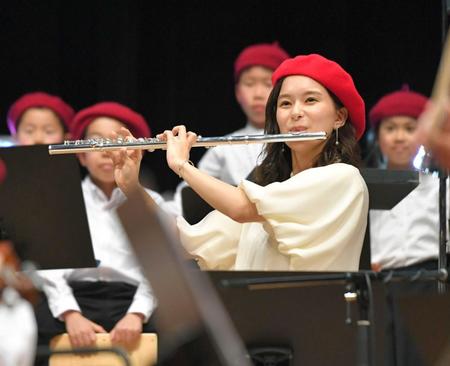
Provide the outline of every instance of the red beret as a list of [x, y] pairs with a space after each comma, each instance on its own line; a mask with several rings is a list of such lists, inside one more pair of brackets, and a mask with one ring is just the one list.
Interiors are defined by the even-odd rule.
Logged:
[[288, 53], [280, 47], [278, 43], [275, 42], [271, 44], [267, 43], [256, 44], [246, 47], [237, 57], [234, 64], [234, 73], [235, 81], [237, 82], [242, 71], [247, 68], [253, 66], [262, 66], [274, 70], [285, 60], [290, 57]]
[[95, 119], [101, 117], [109, 117], [118, 120], [126, 125], [126, 126], [135, 137], [150, 137], [151, 133], [148, 125], [144, 117], [131, 109], [121, 104], [114, 102], [101, 102], [79, 111], [73, 119], [71, 132], [74, 139], [82, 139], [86, 128]]
[[302, 55], [291, 58], [283, 62], [274, 72], [272, 76], [272, 82], [274, 86], [278, 80], [289, 75], [301, 75], [309, 77], [320, 83], [327, 89], [333, 93], [347, 109], [349, 114], [351, 123], [355, 126], [356, 138], [360, 139], [364, 132], [365, 126], [365, 103], [355, 87], [352, 77], [337, 63], [317, 54], [311, 54], [309, 55]]
[[14, 102], [10, 108], [7, 115], [7, 123], [11, 134], [15, 134], [16, 130], [17, 122], [25, 111], [30, 108], [38, 107], [42, 107], [50, 109], [59, 116], [59, 117], [64, 123], [68, 130], [70, 128], [70, 124], [74, 115], [74, 109], [57, 96], [51, 95], [44, 92], [32, 92], [24, 95]]
[[423, 111], [428, 100], [427, 97], [419, 93], [409, 90], [409, 86], [405, 85], [399, 90], [385, 95], [371, 108], [369, 115], [369, 120], [374, 129], [380, 123], [382, 119], [393, 116], [409, 116], [417, 119]]
[[0, 185], [3, 182], [6, 177], [6, 167], [3, 161], [3, 160], [0, 159]]

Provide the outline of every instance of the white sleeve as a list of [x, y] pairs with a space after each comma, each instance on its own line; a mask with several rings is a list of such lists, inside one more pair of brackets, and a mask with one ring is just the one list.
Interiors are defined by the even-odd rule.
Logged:
[[368, 197], [367, 188], [358, 170], [348, 164], [334, 164], [324, 167], [308, 169], [283, 182], [276, 182], [263, 187], [248, 181], [243, 181], [240, 186], [257, 208], [259, 214], [267, 220], [266, 224], [276, 239], [277, 249], [281, 254], [288, 256], [291, 270], [357, 270], [367, 221], [368, 203]]
[[205, 218], [195, 225], [191, 225], [180, 216], [177, 221], [181, 241], [186, 250], [195, 257], [199, 265], [203, 269], [228, 270], [233, 268], [236, 259], [237, 249], [242, 228], [242, 224], [232, 220], [218, 211], [214, 210], [208, 214]]
[[73, 270], [59, 269], [57, 270], [42, 270], [38, 271], [38, 276], [42, 278], [43, 282], [43, 290], [47, 298], [50, 310], [53, 316], [62, 320], [60, 317], [63, 313], [69, 310], [73, 310], [81, 312], [81, 310], [73, 294], [72, 289], [69, 285], [67, 279], [70, 274]]
[[156, 307], [156, 299], [154, 296], [150, 286], [148, 282], [144, 277], [138, 286], [132, 302], [127, 312], [130, 313], [140, 313], [144, 315], [144, 322], [147, 322]]

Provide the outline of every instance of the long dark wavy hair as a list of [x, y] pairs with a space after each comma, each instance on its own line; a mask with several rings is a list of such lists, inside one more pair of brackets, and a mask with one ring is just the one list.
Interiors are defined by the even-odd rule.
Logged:
[[[355, 134], [355, 130], [349, 118], [339, 130], [339, 145], [335, 144], [336, 139], [334, 130], [327, 140], [322, 150], [316, 158], [313, 167], [320, 167], [335, 163], [346, 163], [358, 167], [360, 166], [360, 149]], [[292, 170], [292, 160], [290, 148], [284, 143], [273, 143], [267, 144], [263, 153], [265, 157], [261, 164], [255, 170], [253, 174], [255, 182], [261, 185], [266, 185], [276, 181], [280, 182], [289, 178]], [[265, 134], [279, 134], [280, 132], [276, 117], [278, 98], [284, 78], [281, 78], [275, 85], [268, 99], [265, 112], [266, 116]], [[343, 105], [336, 96], [327, 89], [327, 90], [334, 102], [337, 110], [343, 107]]]

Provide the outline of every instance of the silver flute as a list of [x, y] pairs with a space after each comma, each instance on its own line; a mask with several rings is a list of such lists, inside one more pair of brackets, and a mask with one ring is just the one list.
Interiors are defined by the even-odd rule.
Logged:
[[[155, 138], [149, 138], [127, 139], [126, 138], [108, 139], [100, 138], [102, 139], [92, 139], [65, 141], [61, 144], [48, 145], [49, 155], [91, 152], [100, 151], [112, 151], [119, 150], [124, 148], [133, 150], [133, 149], [153, 151], [157, 149], [166, 149], [166, 141]], [[208, 148], [220, 145], [251, 144], [261, 144], [281, 142], [286, 142], [316, 140], [324, 140], [328, 137], [325, 132], [295, 132], [297, 133], [280, 134], [242, 135], [214, 137], [204, 137], [198, 136], [196, 141], [192, 147], [204, 147]]]

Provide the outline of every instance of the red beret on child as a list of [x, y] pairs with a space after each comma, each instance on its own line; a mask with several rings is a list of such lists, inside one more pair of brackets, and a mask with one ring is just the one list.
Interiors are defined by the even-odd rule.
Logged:
[[348, 111], [351, 122], [355, 128], [356, 138], [360, 139], [364, 132], [365, 126], [365, 103], [355, 87], [352, 77], [337, 63], [317, 54], [311, 54], [309, 55], [301, 55], [284, 61], [274, 72], [272, 76], [272, 82], [274, 86], [280, 78], [292, 75], [301, 75], [309, 77], [318, 82], [334, 94]]
[[372, 108], [369, 113], [369, 119], [372, 126], [376, 128], [381, 121], [385, 118], [393, 116], [408, 116], [417, 119], [423, 111], [428, 100], [427, 97], [419, 93], [409, 90], [408, 85], [403, 85], [402, 89], [388, 94], [381, 98]]
[[290, 57], [288, 53], [280, 47], [278, 43], [275, 42], [271, 44], [269, 43], [254, 44], [243, 49], [236, 59], [234, 65], [234, 73], [235, 81], [237, 82], [242, 71], [247, 68], [254, 66], [262, 66], [274, 70], [285, 60]]
[[70, 128], [70, 124], [74, 115], [74, 109], [57, 96], [51, 95], [44, 92], [32, 92], [24, 95], [14, 102], [10, 108], [7, 115], [7, 123], [11, 134], [15, 134], [16, 132], [17, 123], [24, 112], [30, 108], [42, 108], [42, 107], [50, 109], [55, 112], [69, 130]]
[[72, 137], [76, 140], [82, 139], [85, 131], [89, 124], [95, 119], [101, 117], [107, 117], [115, 119], [123, 123], [136, 138], [143, 137], [150, 137], [151, 133], [148, 125], [144, 117], [131, 109], [121, 104], [114, 102], [101, 102], [79, 111], [75, 116], [72, 123], [72, 130], [71, 128]]

